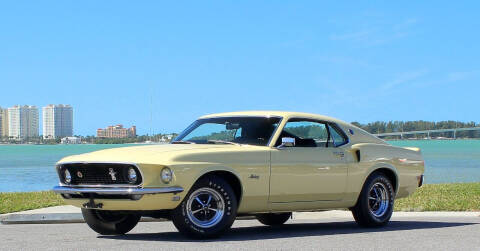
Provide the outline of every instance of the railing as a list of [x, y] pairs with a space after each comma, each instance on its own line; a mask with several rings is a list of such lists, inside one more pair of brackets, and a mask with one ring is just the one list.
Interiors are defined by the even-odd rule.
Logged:
[[456, 133], [462, 131], [473, 131], [480, 130], [480, 127], [474, 127], [470, 128], [458, 128], [446, 129], [426, 130], [417, 131], [399, 132], [384, 133], [374, 134], [374, 135], [378, 137], [395, 136], [399, 136], [403, 137], [405, 135], [426, 134], [427, 134], [428, 139], [430, 137], [430, 133], [438, 133], [453, 132], [453, 138], [456, 138]]

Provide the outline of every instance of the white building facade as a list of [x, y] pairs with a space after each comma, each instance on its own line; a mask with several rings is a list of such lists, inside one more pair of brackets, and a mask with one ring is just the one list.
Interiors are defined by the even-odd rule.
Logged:
[[69, 105], [52, 105], [52, 104], [42, 108], [43, 122], [43, 138], [48, 139], [54, 139], [60, 137], [68, 137], [73, 136], [73, 108]]
[[8, 129], [8, 109], [3, 109], [5, 108], [0, 107], [0, 138], [7, 137], [9, 136]]
[[77, 137], [65, 137], [61, 139], [61, 144], [81, 144], [81, 138]]
[[8, 129], [9, 137], [16, 139], [25, 139], [31, 137], [39, 137], [39, 117], [38, 110], [36, 106], [17, 106], [12, 107], [8, 108]]

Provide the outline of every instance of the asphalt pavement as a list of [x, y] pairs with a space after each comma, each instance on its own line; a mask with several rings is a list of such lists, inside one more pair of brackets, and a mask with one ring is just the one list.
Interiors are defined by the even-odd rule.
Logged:
[[178, 233], [171, 222], [142, 222], [128, 234], [120, 236], [101, 236], [90, 230], [86, 224], [82, 223], [60, 224], [34, 224], [0, 225], [0, 250], [107, 250], [214, 250], [373, 250], [480, 250], [480, 218], [478, 213], [399, 213], [393, 216], [389, 225], [383, 228], [367, 229], [358, 227], [351, 217], [344, 213], [339, 213], [332, 217], [317, 217], [318, 214], [302, 214], [280, 227], [265, 227], [255, 220], [237, 220], [229, 233], [217, 239], [209, 240], [192, 240], [184, 237]]

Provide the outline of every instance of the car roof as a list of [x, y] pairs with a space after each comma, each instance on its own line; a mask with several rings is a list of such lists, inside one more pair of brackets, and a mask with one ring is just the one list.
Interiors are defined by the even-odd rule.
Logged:
[[317, 114], [287, 111], [237, 111], [239, 112], [234, 112], [218, 113], [201, 116], [200, 119], [219, 117], [247, 116], [275, 117], [279, 117], [288, 118], [296, 117], [312, 119], [324, 121], [329, 121], [341, 124], [350, 124], [335, 118]]

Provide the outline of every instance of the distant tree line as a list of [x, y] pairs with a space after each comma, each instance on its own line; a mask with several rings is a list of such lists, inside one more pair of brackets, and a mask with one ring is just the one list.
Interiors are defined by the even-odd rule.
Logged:
[[[147, 135], [143, 135], [135, 137], [125, 138], [100, 138], [93, 136], [89, 136], [83, 137], [83, 141], [93, 144], [119, 144], [136, 143], [140, 143], [148, 141], [155, 142], [168, 142], [173, 139], [179, 134], [175, 133], [172, 133], [170, 134], [163, 134]], [[171, 139], [167, 140], [166, 138], [168, 135], [172, 135]]]
[[[148, 141], [157, 142], [170, 142], [166, 137], [170, 135], [172, 136], [170, 140], [176, 137], [179, 134], [174, 133], [170, 134], [143, 135], [135, 137], [125, 138], [98, 138], [94, 136], [80, 136], [76, 135], [74, 136], [82, 139], [82, 142], [93, 144], [117, 144], [136, 143], [140, 143]], [[20, 140], [16, 139], [12, 139], [8, 137], [0, 137], [0, 143], [15, 144], [22, 144], [26, 143], [33, 144], [58, 144], [61, 142], [61, 138], [49, 139], [44, 139], [41, 135], [37, 137], [31, 137], [24, 139]]]
[[[366, 124], [362, 124], [358, 122], [352, 122], [352, 124], [365, 130], [370, 133], [374, 134], [383, 133], [399, 132], [420, 131], [427, 130], [448, 129], [463, 128], [480, 127], [480, 123], [470, 122], [444, 121], [437, 122], [433, 122], [420, 120], [421, 121], [391, 121], [387, 122], [379, 121], [373, 122]], [[464, 131], [456, 132], [456, 138], [480, 138], [480, 130], [475, 131]], [[449, 132], [444, 133], [431, 133], [429, 137], [439, 137], [452, 138], [454, 133]], [[423, 138], [427, 135], [422, 135], [408, 135], [405, 137], [412, 138]], [[397, 137], [388, 137], [391, 138], [399, 138]]]
[[51, 145], [60, 143], [61, 139], [60, 138], [54, 139], [43, 139], [42, 135], [37, 137], [31, 137], [24, 139], [20, 140], [16, 139], [13, 139], [9, 137], [1, 137], [0, 139], [0, 143], [13, 144], [21, 144], [25, 143], [38, 144], [44, 144]]
[[304, 125], [301, 126], [287, 127], [283, 130], [294, 135], [296, 135], [300, 137], [311, 138], [317, 138], [327, 139], [328, 136], [326, 128], [323, 125], [323, 127], [315, 125], [303, 126]]
[[192, 141], [198, 141], [217, 140], [225, 140], [230, 141], [228, 140], [233, 140], [235, 137], [236, 130], [227, 130], [219, 132], [214, 132], [208, 135], [205, 135], [193, 137], [187, 140]]

